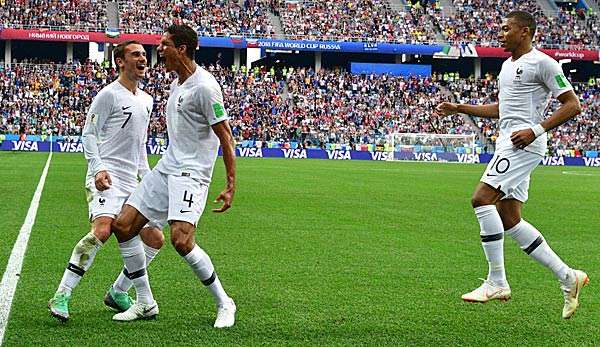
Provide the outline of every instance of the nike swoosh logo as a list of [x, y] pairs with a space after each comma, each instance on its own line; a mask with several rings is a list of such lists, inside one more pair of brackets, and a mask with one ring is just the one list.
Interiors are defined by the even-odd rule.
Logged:
[[190, 210], [181, 210], [178, 212], [183, 213], [187, 213], [192, 211]]
[[489, 177], [494, 177], [498, 175], [487, 173], [486, 175]]
[[156, 306], [157, 305], [155, 305], [151, 307], [143, 310], [143, 314], [146, 314], [153, 310]]
[[122, 109], [122, 110], [126, 110], [132, 107], [133, 106], [126, 106], [128, 107], [123, 106]]

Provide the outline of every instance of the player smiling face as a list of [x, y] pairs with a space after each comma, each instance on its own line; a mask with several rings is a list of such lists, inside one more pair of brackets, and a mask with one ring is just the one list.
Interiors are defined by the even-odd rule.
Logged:
[[128, 78], [135, 81], [138, 81], [144, 78], [147, 70], [147, 63], [146, 52], [142, 45], [137, 43], [133, 43], [126, 46], [124, 50], [124, 58], [117, 57], [115, 60], [121, 72], [125, 73]]

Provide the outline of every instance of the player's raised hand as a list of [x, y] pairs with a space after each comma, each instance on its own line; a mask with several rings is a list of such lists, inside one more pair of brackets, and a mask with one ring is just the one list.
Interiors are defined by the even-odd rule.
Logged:
[[106, 170], [102, 170], [104, 171], [99, 171], [95, 176], [95, 185], [97, 190], [99, 191], [103, 191], [109, 189], [112, 184], [112, 182], [111, 178], [109, 174]]
[[453, 114], [458, 113], [458, 104], [446, 102], [443, 102], [436, 107], [436, 112], [433, 113], [437, 116], [448, 116]]
[[235, 189], [233, 188], [226, 188], [226, 189], [222, 191], [214, 201], [214, 203], [218, 203], [220, 201], [224, 202], [223, 203], [223, 204], [220, 208], [216, 209], [212, 209], [213, 212], [219, 213], [224, 212], [231, 207], [235, 191]]
[[519, 149], [523, 149], [533, 142], [536, 138], [536, 137], [532, 129], [524, 129], [522, 130], [516, 131], [512, 133], [510, 138], [514, 146]]

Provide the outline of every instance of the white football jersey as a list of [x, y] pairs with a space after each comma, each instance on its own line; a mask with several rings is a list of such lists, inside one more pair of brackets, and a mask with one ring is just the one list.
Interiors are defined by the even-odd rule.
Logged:
[[167, 149], [155, 168], [160, 172], [169, 175], [188, 176], [198, 180], [203, 184], [209, 185], [220, 143], [211, 126], [229, 119], [223, 104], [223, 97], [220, 86], [214, 76], [197, 64], [195, 72], [180, 85], [178, 77], [171, 85], [166, 114], [169, 141]]
[[[510, 139], [512, 132], [529, 128], [543, 121], [551, 96], [556, 97], [568, 91], [574, 89], [564, 75], [561, 66], [552, 58], [534, 48], [515, 61], [509, 58], [503, 63], [499, 77], [499, 102], [500, 132], [497, 142], [497, 148], [512, 148], [512, 143]], [[530, 152], [545, 155], [547, 150], [547, 135], [543, 134], [524, 149]]]
[[118, 184], [121, 188], [129, 190], [136, 189], [138, 173], [141, 176], [149, 171], [146, 150], [146, 142], [148, 125], [153, 105], [153, 100], [151, 96], [139, 89], [135, 95], [116, 80], [105, 87], [94, 97], [88, 112], [82, 136], [85, 157], [88, 161], [87, 179], [93, 179], [98, 171], [107, 170], [111, 176], [113, 184]]

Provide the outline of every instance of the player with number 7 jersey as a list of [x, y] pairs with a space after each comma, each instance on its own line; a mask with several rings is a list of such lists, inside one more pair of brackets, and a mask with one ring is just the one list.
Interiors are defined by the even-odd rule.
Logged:
[[[131, 39], [118, 44], [113, 51], [116, 64], [119, 68], [119, 78], [103, 88], [94, 98], [88, 112], [83, 133], [83, 146], [88, 165], [85, 185], [87, 194], [91, 231], [76, 243], [57, 290], [48, 305], [52, 316], [62, 321], [69, 320], [69, 303], [73, 292], [86, 272], [90, 269], [96, 254], [111, 236], [111, 223], [121, 210], [123, 205], [138, 184], [138, 179], [150, 172], [145, 146], [149, 121], [154, 99], [138, 87], [138, 83], [143, 79], [147, 70], [146, 54], [142, 45]], [[127, 310], [133, 303], [127, 292], [132, 285], [127, 272], [123, 270], [106, 294], [104, 301], [107, 306], [119, 312]], [[151, 261], [162, 246], [164, 238], [161, 231], [150, 225], [140, 232], [147, 263]]]

